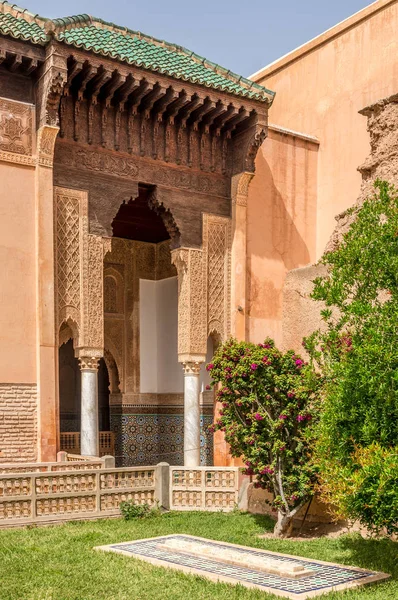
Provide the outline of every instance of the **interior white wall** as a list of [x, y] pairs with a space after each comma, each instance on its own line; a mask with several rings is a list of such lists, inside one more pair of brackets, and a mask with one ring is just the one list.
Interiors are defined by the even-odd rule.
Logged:
[[177, 277], [156, 281], [140, 280], [140, 357], [141, 393], [183, 393], [183, 373], [182, 368], [178, 361], [178, 284]]
[[157, 335], [156, 308], [157, 304], [156, 299], [157, 294], [156, 281], [145, 280], [141, 279], [139, 292], [140, 302], [140, 384], [141, 392], [146, 393], [157, 393], [158, 385], [158, 367]]

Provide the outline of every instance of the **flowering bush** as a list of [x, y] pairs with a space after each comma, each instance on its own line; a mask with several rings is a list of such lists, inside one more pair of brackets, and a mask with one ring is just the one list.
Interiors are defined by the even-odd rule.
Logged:
[[217, 397], [222, 404], [219, 420], [212, 426], [212, 430], [223, 430], [233, 456], [243, 458], [246, 466], [245, 474], [257, 476], [255, 485], [273, 493], [273, 504], [278, 512], [278, 521], [275, 528], [275, 534], [285, 536], [290, 534], [292, 527], [292, 519], [312, 494], [314, 479], [314, 470], [309, 459], [311, 434], [317, 413], [317, 401], [321, 378], [303, 359], [292, 351], [281, 353], [270, 339], [259, 345], [238, 341], [231, 339], [218, 349], [212, 363], [207, 366], [214, 384], [220, 384]]
[[321, 262], [328, 267], [328, 274], [315, 280], [312, 297], [323, 302], [326, 306], [321, 312], [326, 327], [311, 336], [304, 342], [313, 359], [318, 362], [325, 381], [321, 416], [317, 433], [316, 458], [319, 470], [320, 490], [326, 500], [333, 503], [339, 516], [357, 519], [373, 530], [398, 531], [398, 496], [391, 493], [397, 479], [398, 429], [398, 226], [398, 193], [386, 183], [378, 181], [376, 185], [376, 194], [360, 207], [347, 211], [356, 217], [338, 249], [325, 255]]

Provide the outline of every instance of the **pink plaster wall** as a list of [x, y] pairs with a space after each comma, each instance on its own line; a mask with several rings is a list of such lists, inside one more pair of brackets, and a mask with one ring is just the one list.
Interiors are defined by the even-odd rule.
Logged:
[[318, 144], [314, 141], [270, 128], [268, 137], [259, 152], [256, 162], [256, 174], [250, 185], [247, 210], [247, 267], [248, 325], [247, 338], [254, 342], [262, 342], [266, 336], [273, 337], [278, 345], [282, 343], [282, 296], [286, 273], [290, 270], [311, 263], [315, 258], [316, 228], [316, 192]]
[[1, 201], [0, 206], [0, 263], [1, 267], [0, 292], [0, 382], [21, 384], [36, 383], [35, 340], [36, 298], [35, 278], [35, 169], [4, 162], [0, 162]]
[[[320, 142], [318, 172], [317, 229], [316, 256], [320, 257], [335, 226], [334, 216], [354, 203], [359, 193], [361, 178], [356, 169], [364, 160], [369, 152], [369, 142], [366, 130], [366, 119], [357, 113], [362, 108], [392, 94], [397, 92], [398, 72], [398, 0], [380, 0], [356, 15], [252, 76], [254, 80], [277, 92], [269, 117], [271, 123], [318, 137]], [[262, 179], [261, 170], [255, 179]]]

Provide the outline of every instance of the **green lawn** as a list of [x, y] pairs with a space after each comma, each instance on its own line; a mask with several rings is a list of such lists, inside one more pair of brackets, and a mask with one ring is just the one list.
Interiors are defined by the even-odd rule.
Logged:
[[329, 599], [398, 600], [398, 544], [387, 540], [365, 540], [356, 535], [332, 539], [321, 539], [298, 542], [270, 539], [259, 539], [258, 534], [273, 527], [269, 519], [246, 514], [194, 513], [170, 513], [140, 521], [107, 520], [91, 522], [76, 522], [60, 526], [0, 531], [0, 600], [149, 600], [272, 600], [275, 596], [237, 586], [211, 583], [200, 577], [186, 575], [172, 570], [153, 567], [143, 562], [119, 555], [94, 551], [95, 546], [173, 533], [184, 533], [282, 552], [388, 572], [394, 577], [387, 582], [344, 593], [332, 593], [321, 597]]

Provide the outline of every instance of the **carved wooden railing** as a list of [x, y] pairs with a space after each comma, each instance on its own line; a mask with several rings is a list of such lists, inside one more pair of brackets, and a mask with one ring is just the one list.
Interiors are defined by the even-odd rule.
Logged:
[[[60, 450], [75, 455], [80, 455], [80, 432], [60, 432]], [[109, 431], [99, 432], [99, 456], [111, 455], [114, 456], [114, 433]]]
[[130, 500], [137, 504], [147, 503], [152, 506], [155, 502], [155, 475], [156, 467], [140, 467], [113, 469], [72, 470], [69, 465], [63, 464], [69, 470], [48, 472], [12, 473], [0, 475], [0, 528], [4, 527], [116, 516], [120, 515], [119, 505], [123, 501]]
[[236, 467], [197, 467], [193, 468], [181, 467], [170, 467], [170, 509], [183, 511], [192, 510], [219, 511], [231, 511], [238, 505], [238, 489], [239, 483], [238, 479], [239, 469]]

